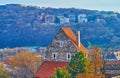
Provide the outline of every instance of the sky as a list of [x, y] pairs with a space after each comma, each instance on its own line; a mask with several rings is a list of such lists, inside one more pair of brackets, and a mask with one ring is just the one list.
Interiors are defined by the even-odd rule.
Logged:
[[83, 9], [98, 10], [111, 11], [120, 12], [120, 0], [0, 0], [0, 5], [11, 4], [20, 4], [29, 5], [41, 7], [46, 7], [61, 8], [76, 8]]

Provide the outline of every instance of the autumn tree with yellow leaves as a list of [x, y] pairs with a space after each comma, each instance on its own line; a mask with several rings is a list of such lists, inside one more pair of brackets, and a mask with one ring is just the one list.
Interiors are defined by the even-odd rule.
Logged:
[[101, 50], [99, 47], [95, 46], [91, 49], [90, 53], [90, 57], [93, 62], [93, 72], [94, 74], [99, 76], [99, 78], [104, 78], [104, 76], [101, 70], [103, 69], [103, 61], [101, 55], [102, 57]]
[[37, 67], [39, 64], [41, 60], [41, 56], [36, 54], [37, 53], [24, 52], [20, 52], [20, 53], [10, 59], [8, 63], [13, 69], [17, 70], [18, 71], [14, 73], [19, 77], [17, 78], [33, 78], [34, 74], [37, 69]]
[[0, 78], [10, 78], [10, 77], [8, 73], [5, 68], [4, 64], [2, 63], [0, 63]]

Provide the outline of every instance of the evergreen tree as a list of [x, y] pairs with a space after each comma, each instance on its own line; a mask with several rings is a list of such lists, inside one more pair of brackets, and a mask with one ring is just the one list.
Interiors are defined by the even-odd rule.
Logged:
[[68, 67], [68, 70], [72, 77], [72, 78], [76, 78], [77, 75], [81, 73], [85, 73], [86, 71], [86, 65], [87, 59], [84, 53], [85, 52], [80, 52], [82, 51], [78, 52], [77, 53], [73, 55]]
[[59, 68], [56, 70], [56, 74], [53, 76], [50, 77], [52, 78], [71, 78], [70, 75], [66, 69]]

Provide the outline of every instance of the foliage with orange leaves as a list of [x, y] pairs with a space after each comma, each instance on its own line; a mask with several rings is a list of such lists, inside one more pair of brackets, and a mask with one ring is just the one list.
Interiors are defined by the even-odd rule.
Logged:
[[101, 49], [100, 48], [95, 46], [95, 48], [94, 46], [92, 50], [91, 51], [91, 56], [93, 61], [94, 67], [94, 71], [96, 74], [100, 74], [101, 72], [101, 68], [103, 68], [103, 61], [101, 57]]
[[[90, 67], [94, 70], [91, 71], [93, 72], [89, 74], [93, 77], [91, 78], [105, 78], [105, 76], [102, 72], [101, 69], [103, 69], [103, 61], [101, 55], [101, 49], [99, 47], [95, 46], [91, 49], [89, 56], [90, 59], [92, 60], [93, 64], [92, 63]], [[89, 77], [88, 76], [88, 78], [89, 78]]]
[[[41, 56], [37, 55], [36, 53], [24, 52], [20, 52], [20, 53], [13, 57], [9, 59], [8, 63], [12, 68], [22, 70], [20, 71], [24, 71], [20, 73], [23, 75], [24, 74], [28, 75], [27, 74], [29, 75], [25, 77], [32, 76], [33, 76], [35, 71], [36, 71], [37, 67], [41, 60]], [[28, 77], [31, 78], [33, 77]]]

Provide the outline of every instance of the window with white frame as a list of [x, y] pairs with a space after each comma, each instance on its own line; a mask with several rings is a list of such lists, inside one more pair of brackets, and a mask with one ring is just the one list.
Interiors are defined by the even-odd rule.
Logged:
[[52, 59], [56, 60], [57, 58], [57, 53], [52, 53]]
[[66, 58], [67, 60], [71, 60], [71, 53], [67, 53]]

